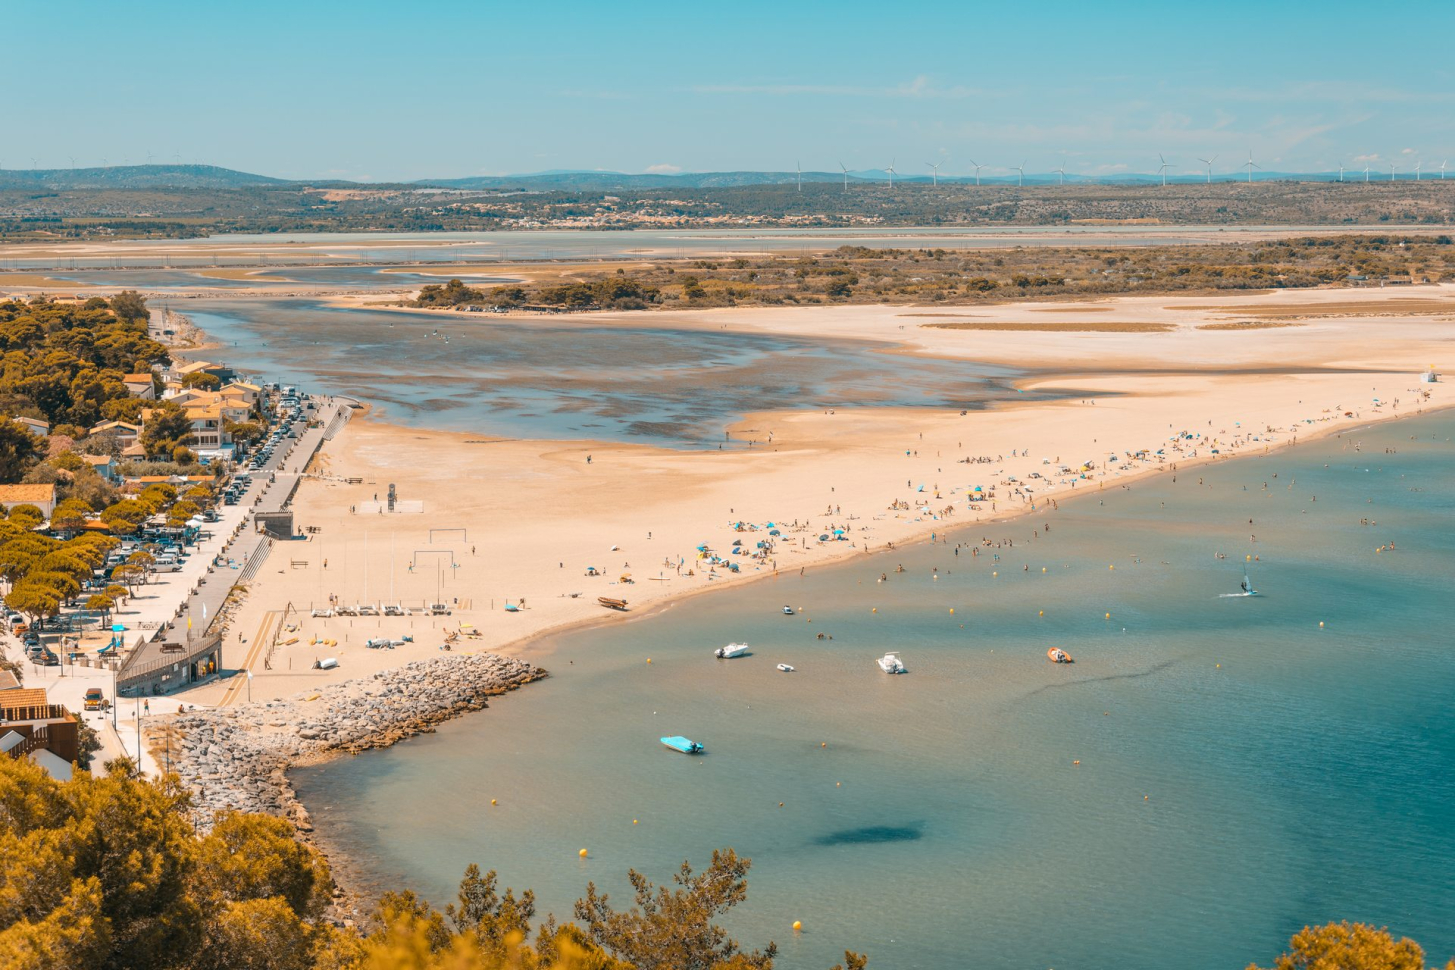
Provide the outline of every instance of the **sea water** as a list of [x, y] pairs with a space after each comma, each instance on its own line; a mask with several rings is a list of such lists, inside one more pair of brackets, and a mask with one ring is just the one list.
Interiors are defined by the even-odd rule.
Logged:
[[[753, 860], [747, 901], [726, 923], [748, 945], [777, 940], [784, 970], [828, 967], [851, 947], [882, 968], [1238, 967], [1271, 959], [1302, 925], [1340, 919], [1366, 920], [1420, 940], [1440, 965], [1455, 952], [1455, 738], [1449, 704], [1455, 688], [1451, 584], [1455, 563], [1455, 418], [1435, 416], [1410, 420], [1091, 494], [1005, 525], [958, 523], [942, 538], [798, 574], [797, 568], [741, 588], [683, 600], [658, 614], [558, 636], [529, 651], [553, 676], [413, 741], [293, 774], [324, 841], [367, 888], [412, 886], [443, 907], [468, 861], [499, 871], [503, 884], [536, 890], [541, 909], [567, 918], [589, 879], [628, 906], [628, 867], [665, 882], [685, 858], [702, 867], [714, 848], [730, 846]], [[678, 733], [707, 745], [701, 757], [670, 753], [657, 739]], [[910, 673], [888, 677], [873, 662], [888, 649], [898, 650]], [[710, 651], [732, 640], [752, 644], [751, 656], [718, 662]], [[1257, 597], [1235, 597], [1246, 563]], [[1049, 646], [1068, 649], [1074, 665], [1048, 663]]]

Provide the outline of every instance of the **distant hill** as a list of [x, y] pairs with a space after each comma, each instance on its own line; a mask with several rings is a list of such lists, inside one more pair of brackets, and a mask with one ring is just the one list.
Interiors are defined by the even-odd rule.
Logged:
[[[631, 174], [612, 172], [575, 171], [556, 171], [519, 175], [418, 180], [415, 184], [446, 188], [486, 191], [631, 191], [680, 188], [693, 189], [794, 184], [800, 176], [795, 172], [731, 172], [664, 174]], [[801, 176], [803, 183], [842, 182], [843, 173], [805, 172]], [[864, 180], [851, 172], [849, 178], [851, 182]]]
[[261, 186], [280, 186], [290, 184], [287, 180], [272, 178], [209, 165], [178, 165], [115, 166], [68, 169], [0, 170], [0, 189], [41, 189], [53, 191], [92, 190], [181, 189], [228, 189]]

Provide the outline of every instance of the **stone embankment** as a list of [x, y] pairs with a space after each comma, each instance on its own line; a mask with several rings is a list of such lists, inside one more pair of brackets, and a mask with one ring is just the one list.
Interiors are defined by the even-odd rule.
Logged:
[[302, 832], [312, 831], [311, 821], [285, 775], [289, 767], [319, 762], [335, 755], [385, 747], [410, 736], [432, 731], [434, 724], [487, 706], [487, 699], [546, 676], [545, 671], [528, 663], [491, 654], [439, 657], [376, 673], [369, 678], [330, 685], [283, 700], [250, 703], [233, 708], [188, 713], [174, 717], [173, 769], [192, 791], [199, 822], [205, 827], [216, 813], [227, 809], [274, 814], [290, 819]]

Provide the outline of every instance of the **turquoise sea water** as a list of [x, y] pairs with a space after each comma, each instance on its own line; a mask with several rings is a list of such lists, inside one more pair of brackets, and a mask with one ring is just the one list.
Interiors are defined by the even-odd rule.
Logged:
[[[684, 857], [702, 865], [714, 847], [732, 846], [753, 859], [748, 901], [728, 924], [746, 942], [779, 941], [782, 970], [829, 967], [847, 947], [870, 953], [874, 968], [1236, 968], [1271, 958], [1301, 925], [1345, 918], [1370, 921], [1421, 941], [1440, 965], [1455, 952], [1455, 722], [1455, 637], [1451, 627], [1455, 545], [1455, 416], [1414, 419], [1067, 502], [1061, 511], [990, 528], [960, 527], [947, 543], [925, 544], [680, 602], [660, 614], [559, 636], [535, 649], [553, 676], [422, 738], [294, 775], [325, 844], [354, 859], [354, 876], [375, 887], [409, 885], [442, 906], [471, 860], [538, 894], [542, 908], [566, 917], [589, 879], [627, 901], [628, 866], [665, 881]], [[656, 738], [679, 733], [706, 744], [705, 756], [669, 753]], [[753, 644], [751, 657], [716, 662], [709, 650], [733, 639]], [[897, 648], [911, 673], [886, 677], [872, 662]], [[1233, 598], [1247, 553], [1258, 598]], [[1054, 667], [1044, 656], [1049, 645], [1065, 646], [1078, 662]], [[1006, 545], [967, 555], [983, 535]]]

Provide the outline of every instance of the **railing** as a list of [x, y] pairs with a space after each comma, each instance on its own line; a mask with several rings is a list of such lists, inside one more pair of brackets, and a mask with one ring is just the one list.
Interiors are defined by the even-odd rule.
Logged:
[[256, 575], [272, 550], [272, 540], [266, 539], [259, 543], [249, 555], [247, 563], [238, 576], [235, 585], [246, 584]]

